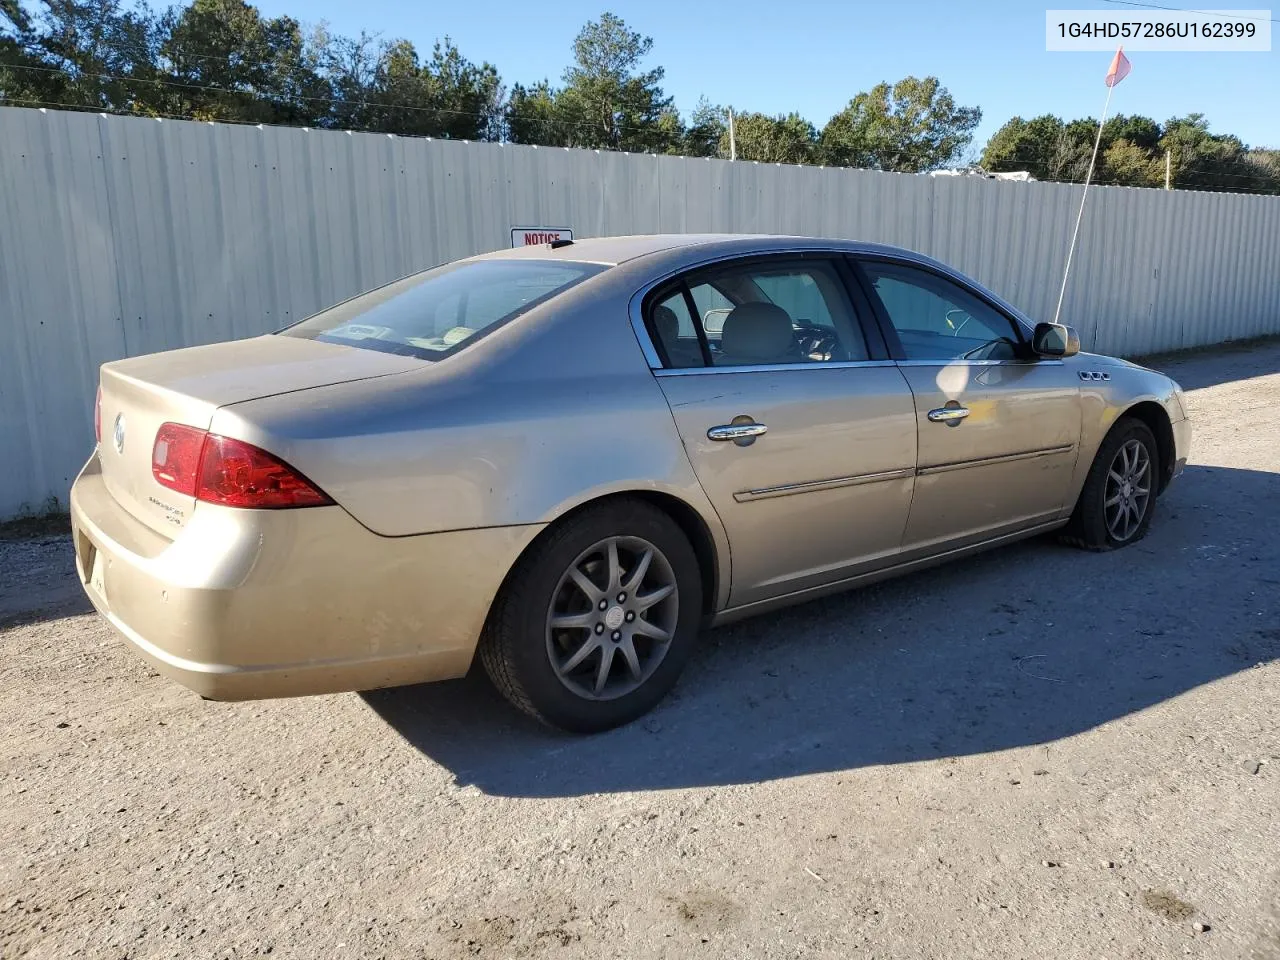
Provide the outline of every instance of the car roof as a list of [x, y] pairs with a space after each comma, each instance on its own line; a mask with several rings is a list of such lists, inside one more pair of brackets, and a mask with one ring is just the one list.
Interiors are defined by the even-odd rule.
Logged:
[[920, 255], [901, 248], [855, 241], [780, 235], [750, 234], [656, 234], [584, 238], [554, 247], [550, 244], [541, 244], [498, 250], [471, 259], [552, 259], [602, 264], [612, 266], [651, 255], [696, 247], [703, 248], [700, 252], [749, 254], [756, 249], [774, 251], [783, 248], [799, 250], [812, 249], [835, 249], [871, 253], [878, 252], [919, 259]]

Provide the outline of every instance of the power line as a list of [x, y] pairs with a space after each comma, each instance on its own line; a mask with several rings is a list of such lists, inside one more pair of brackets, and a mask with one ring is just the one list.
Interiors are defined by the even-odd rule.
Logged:
[[1250, 20], [1258, 22], [1267, 22], [1280, 23], [1280, 19], [1243, 16], [1225, 16], [1223, 11], [1211, 11], [1190, 9], [1166, 6], [1137, 0], [1104, 0], [1104, 2], [1121, 5], [1208, 16], [1232, 22], [1244, 20]]

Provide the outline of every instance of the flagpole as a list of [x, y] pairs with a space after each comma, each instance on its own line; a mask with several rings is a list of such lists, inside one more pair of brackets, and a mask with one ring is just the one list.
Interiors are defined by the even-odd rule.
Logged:
[[1062, 283], [1053, 322], [1058, 323], [1063, 302], [1070, 268], [1077, 239], [1081, 224], [1089, 187], [1093, 173], [1111, 97], [1114, 90], [1114, 84], [1109, 84], [1107, 95], [1084, 185], [1084, 189], [1078, 214], [1071, 240]]

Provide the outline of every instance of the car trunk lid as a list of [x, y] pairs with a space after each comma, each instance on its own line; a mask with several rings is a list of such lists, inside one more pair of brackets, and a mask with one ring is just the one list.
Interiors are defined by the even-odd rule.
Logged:
[[158, 483], [152, 473], [152, 454], [156, 434], [162, 423], [173, 422], [207, 430], [214, 413], [221, 406], [259, 398], [421, 369], [425, 362], [416, 358], [351, 348], [307, 339], [268, 336], [205, 346], [119, 360], [101, 367], [101, 442], [99, 448], [104, 485], [124, 510], [155, 531], [172, 538], [187, 521], [196, 501]]

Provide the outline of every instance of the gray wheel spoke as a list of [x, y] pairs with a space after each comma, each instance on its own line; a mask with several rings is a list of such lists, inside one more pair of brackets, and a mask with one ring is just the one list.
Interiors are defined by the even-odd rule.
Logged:
[[634, 633], [640, 635], [664, 642], [669, 641], [671, 637], [670, 633], [654, 624], [642, 619], [637, 619], [633, 625]]
[[633, 677], [640, 680], [642, 674], [642, 670], [632, 637], [628, 637], [619, 644], [618, 649], [622, 654]]
[[648, 549], [643, 554], [623, 585], [626, 590], [634, 592], [641, 584], [655, 555], [653, 549]]
[[609, 676], [614, 654], [614, 646], [607, 644], [600, 645], [601, 657], [594, 688], [594, 692], [597, 696], [603, 692]]
[[598, 588], [582, 570], [575, 566], [569, 573], [569, 577], [593, 604], [603, 596], [603, 592]]
[[674, 584], [667, 584], [651, 591], [645, 594], [636, 596], [636, 602], [638, 607], [642, 610], [646, 610], [669, 596], [675, 589]]
[[561, 672], [568, 673], [580, 665], [600, 644], [599, 640], [595, 636], [591, 636], [586, 639], [582, 645], [561, 667]]
[[1117, 485], [1122, 485], [1124, 482], [1124, 477], [1116, 472], [1112, 468], [1109, 472], [1109, 478]]
[[549, 621], [549, 626], [553, 629], [589, 629], [593, 626], [597, 616], [596, 612], [592, 610], [585, 613], [553, 616]]
[[607, 551], [609, 586], [607, 592], [611, 594], [620, 588], [622, 574], [618, 551], [617, 539], [612, 539], [608, 542]]
[[1121, 500], [1121, 496], [1118, 491], [1116, 494], [1105, 501], [1104, 506], [1109, 508], [1119, 504]]

